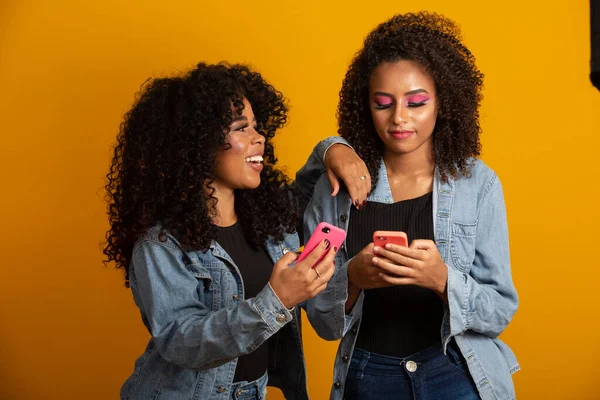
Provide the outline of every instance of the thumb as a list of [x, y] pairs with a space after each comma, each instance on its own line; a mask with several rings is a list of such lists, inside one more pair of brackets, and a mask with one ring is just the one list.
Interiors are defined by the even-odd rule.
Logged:
[[290, 263], [291, 264], [298, 258], [298, 254], [292, 251], [289, 251], [280, 258], [275, 264], [273, 269], [276, 270], [283, 270], [290, 267]]
[[430, 240], [425, 240], [417, 239], [412, 241], [409, 247], [409, 248], [414, 249], [426, 250], [430, 250], [436, 247], [435, 243], [434, 242]]
[[327, 169], [327, 177], [329, 181], [330, 185], [332, 189], [331, 196], [335, 196], [339, 193], [340, 185], [336, 175], [335, 174], [331, 169]]

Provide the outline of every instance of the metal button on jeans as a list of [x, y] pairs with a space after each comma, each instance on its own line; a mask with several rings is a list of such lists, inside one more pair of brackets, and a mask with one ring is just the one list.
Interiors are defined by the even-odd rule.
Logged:
[[414, 372], [417, 370], [417, 366], [416, 362], [412, 361], [407, 361], [405, 365], [407, 370], [410, 372]]
[[219, 386], [217, 390], [218, 393], [222, 393], [226, 391], [226, 388], [223, 386]]
[[238, 387], [235, 393], [236, 397], [239, 397], [242, 393], [242, 388], [240, 387]]
[[233, 294], [233, 300], [238, 300], [239, 299], [239, 295], [235, 294], [234, 296]]
[[277, 314], [276, 319], [277, 322], [281, 323], [285, 322], [285, 315], [281, 314]]

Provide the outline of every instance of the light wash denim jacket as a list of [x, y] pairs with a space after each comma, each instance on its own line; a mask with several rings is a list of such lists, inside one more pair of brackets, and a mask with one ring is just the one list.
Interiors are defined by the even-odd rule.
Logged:
[[[155, 227], [136, 243], [130, 268], [130, 283], [135, 302], [140, 309], [143, 321], [151, 336], [145, 352], [136, 362], [134, 371], [121, 388], [121, 399], [229, 399], [238, 357], [251, 352], [275, 334], [269, 342], [269, 386], [280, 387], [287, 399], [308, 399], [301, 335], [300, 306], [290, 312], [284, 307], [268, 283], [255, 298], [244, 300], [243, 282], [237, 266], [220, 245], [213, 241], [208, 252], [184, 250], [174, 237], [167, 235], [166, 243], [159, 240], [160, 227]], [[328, 340], [341, 339], [346, 322], [344, 311], [346, 289], [334, 288], [334, 283], [330, 281], [329, 290], [302, 304], [313, 327], [320, 336]], [[288, 251], [298, 251], [300, 243], [297, 234], [287, 235], [281, 243], [269, 239], [265, 247], [274, 264]], [[313, 168], [305, 168], [304, 181], [300, 178], [299, 186], [303, 188], [312, 187], [323, 169], [322, 154], [328, 145], [321, 145], [309, 163]]]
[[[506, 215], [502, 188], [497, 175], [480, 160], [472, 160], [471, 178], [462, 177], [443, 183], [436, 169], [433, 187], [433, 211], [435, 242], [448, 270], [447, 294], [448, 299], [440, 332], [444, 350], [453, 336], [464, 356], [482, 399], [515, 399], [515, 393], [511, 375], [520, 368], [512, 350], [498, 338], [511, 320], [518, 306], [518, 299], [511, 275]], [[304, 214], [304, 234], [306, 238], [319, 222], [326, 221], [347, 230], [352, 202], [345, 190], [332, 199], [328, 178], [323, 175], [318, 180]], [[362, 292], [350, 315], [346, 317], [344, 336], [338, 349], [334, 370], [334, 382], [330, 399], [343, 399], [345, 380], [360, 324], [363, 296]], [[336, 270], [331, 290], [339, 291], [345, 289], [346, 293], [333, 296], [338, 303], [347, 297], [347, 270], [349, 259], [344, 244], [336, 256]], [[393, 203], [385, 166], [382, 160], [377, 185], [368, 198], [370, 202]], [[322, 161], [314, 152], [307, 164], [297, 174], [297, 182], [311, 181], [299, 178], [312, 174]], [[328, 139], [314, 149], [322, 151], [322, 146], [345, 140], [336, 137]], [[311, 192], [309, 185], [301, 191], [306, 201]]]

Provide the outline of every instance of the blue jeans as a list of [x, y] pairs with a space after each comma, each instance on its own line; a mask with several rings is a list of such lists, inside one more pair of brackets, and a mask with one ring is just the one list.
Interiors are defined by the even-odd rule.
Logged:
[[237, 382], [233, 383], [231, 393], [231, 400], [262, 400], [266, 399], [266, 388], [268, 377], [266, 372], [262, 377], [254, 381], [250, 382], [245, 381]]
[[406, 358], [396, 358], [368, 352], [355, 348], [346, 381], [344, 396], [345, 400], [387, 400], [391, 399], [422, 400], [471, 400], [480, 399], [476, 386], [468, 370], [465, 360], [453, 340], [448, 346], [447, 355], [444, 355], [440, 346], [431, 347]]

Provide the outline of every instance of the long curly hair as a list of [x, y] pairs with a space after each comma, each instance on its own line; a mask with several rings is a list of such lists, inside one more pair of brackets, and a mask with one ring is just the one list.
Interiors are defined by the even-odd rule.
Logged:
[[373, 188], [376, 184], [384, 145], [378, 136], [373, 123], [369, 106], [369, 80], [374, 69], [382, 63], [408, 60], [419, 63], [432, 77], [435, 83], [437, 94], [438, 113], [433, 135], [435, 163], [444, 181], [450, 176], [455, 177], [460, 173], [469, 176], [469, 158], [479, 156], [481, 148], [480, 141], [479, 107], [482, 97], [483, 75], [475, 65], [475, 58], [462, 42], [460, 30], [452, 21], [440, 15], [422, 12], [397, 15], [377, 27], [366, 37], [363, 47], [355, 56], [345, 76], [341, 89], [337, 112], [339, 129], [338, 133], [350, 143], [367, 165], [372, 178]]
[[264, 162], [259, 188], [252, 190], [235, 190], [235, 209], [246, 238], [252, 247], [257, 248], [263, 245], [269, 236], [282, 241], [284, 233], [293, 233], [298, 221], [298, 212], [292, 197], [288, 179], [283, 172], [275, 168], [277, 161], [272, 143], [275, 132], [285, 124], [288, 110], [283, 94], [266, 82], [260, 74], [243, 65], [222, 63], [214, 65], [200, 63], [186, 75], [153, 79], [146, 82], [137, 96], [134, 106], [125, 115], [118, 134], [106, 186], [110, 227], [106, 235], [106, 244], [103, 251], [107, 258], [106, 262], [113, 262], [125, 271], [125, 285], [129, 285], [128, 267], [135, 242], [152, 227], [161, 225], [161, 240], [165, 240], [167, 232], [178, 240], [185, 249], [206, 251], [217, 236], [217, 229], [211, 221], [217, 212], [213, 186], [217, 153], [227, 147], [226, 138], [235, 113], [242, 114], [244, 97], [251, 103], [258, 125], [258, 131], [265, 137]]

